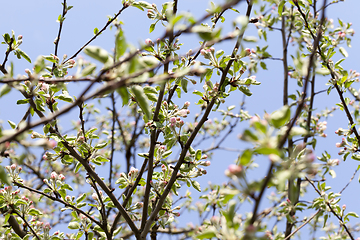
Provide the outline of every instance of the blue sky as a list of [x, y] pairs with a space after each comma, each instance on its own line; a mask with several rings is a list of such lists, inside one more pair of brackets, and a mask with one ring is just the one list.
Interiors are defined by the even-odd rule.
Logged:
[[[21, 47], [30, 57], [34, 61], [38, 55], [48, 55], [54, 51], [54, 40], [58, 31], [57, 17], [62, 11], [61, 1], [37, 0], [39, 1], [17, 0], [15, 5], [10, 1], [2, 1], [1, 5], [4, 10], [0, 16], [0, 34], [9, 33], [14, 30], [16, 35], [23, 34], [23, 43]], [[121, 7], [121, 1], [105, 0], [101, 1], [87, 0], [68, 1], [68, 6], [73, 4], [74, 8], [70, 10], [64, 23], [63, 33], [60, 41], [59, 56], [66, 54], [71, 55], [93, 36], [94, 27], [101, 29], [107, 20], [107, 16], [113, 16]], [[282, 106], [282, 97], [278, 90], [281, 86], [278, 80], [281, 79], [282, 62], [267, 62], [270, 71], [259, 73], [257, 78], [262, 84], [251, 89], [255, 95], [246, 99], [246, 110], [253, 114], [263, 115], [265, 109], [269, 113]], [[360, 41], [358, 35], [360, 31], [360, 22], [357, 18], [360, 2], [349, 0], [330, 7], [327, 14], [336, 24], [337, 18], [341, 18], [344, 22], [352, 21], [355, 32], [351, 49], [346, 48], [349, 54], [348, 59], [342, 64], [344, 68], [360, 71], [359, 62], [357, 55], [360, 51]], [[150, 34], [148, 30], [150, 22], [145, 13], [135, 8], [131, 8], [118, 18], [125, 23], [123, 27], [128, 41], [137, 47], [140, 40], [141, 41], [147, 38], [155, 39], [163, 34], [163, 28], [158, 24], [156, 30]], [[338, 150], [335, 146], [335, 142], [340, 142], [341, 138], [333, 133], [339, 127], [347, 128], [347, 120], [344, 113], [338, 110], [328, 121], [328, 137], [320, 142], [315, 152], [317, 155], [321, 155], [323, 149], [327, 149], [336, 159]], [[223, 151], [214, 156], [213, 165], [208, 169], [208, 174], [201, 179], [201, 183], [205, 186], [207, 182], [211, 180], [220, 183], [227, 181], [223, 173], [226, 167], [236, 159], [237, 153], [228, 153]], [[15, 94], [1, 99], [2, 103], [7, 103], [0, 105], [0, 118], [6, 123], [2, 124], [7, 127], [6, 120], [10, 119], [16, 123], [21, 117], [25, 106], [16, 106], [14, 102], [20, 96]], [[358, 164], [353, 160], [349, 159], [335, 168], [338, 176], [334, 179], [330, 179], [328, 184], [332, 185], [335, 192], [340, 191], [350, 179]], [[343, 195], [342, 203], [346, 204], [349, 210], [359, 211], [357, 200], [360, 196], [360, 185], [355, 179]], [[208, 1], [204, 0], [184, 0], [179, 2], [179, 11], [190, 11], [198, 18], [204, 15], [204, 6], [209, 6]], [[115, 31], [108, 30], [91, 44], [100, 46], [110, 51], [113, 47]], [[337, 95], [333, 91], [329, 96], [323, 94], [316, 98], [319, 109], [326, 106], [333, 107], [339, 100]], [[269, 36], [269, 49], [273, 49], [274, 58], [278, 53], [280, 36], [279, 32], [272, 32]], [[16, 74], [24, 74], [24, 68], [33, 68], [24, 60], [18, 60], [13, 56], [9, 59], [14, 62]], [[200, 39], [192, 37], [185, 37], [183, 48], [185, 53], [188, 48], [196, 48]], [[244, 148], [241, 141], [227, 141], [227, 147]], [[239, 104], [243, 96], [227, 100], [227, 105]], [[219, 46], [228, 51], [232, 49], [233, 43], [227, 42]], [[228, 24], [236, 14], [230, 12], [225, 16]], [[248, 35], [257, 35], [254, 29], [249, 29]], [[318, 84], [317, 90], [321, 90], [327, 87], [323, 84]], [[239, 7], [241, 14], [245, 13], [244, 4]], [[0, 52], [6, 52], [5, 45], [0, 45]], [[77, 117], [76, 113], [70, 113], [68, 118]], [[233, 140], [240, 131], [232, 134]], [[162, 1], [152, 1], [159, 6]], [[257, 173], [260, 173], [266, 169], [260, 168]], [[309, 188], [309, 197], [314, 195]], [[194, 99], [191, 95], [185, 98]], [[324, 79], [324, 83], [328, 80]]]

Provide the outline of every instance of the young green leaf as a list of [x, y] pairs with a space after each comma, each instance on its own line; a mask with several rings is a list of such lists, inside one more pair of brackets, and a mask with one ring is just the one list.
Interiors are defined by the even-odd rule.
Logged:
[[151, 112], [150, 107], [148, 103], [148, 100], [146, 96], [142, 87], [137, 85], [131, 88], [133, 93], [134, 93], [135, 97], [136, 100], [143, 112], [147, 123], [150, 118], [151, 118]]

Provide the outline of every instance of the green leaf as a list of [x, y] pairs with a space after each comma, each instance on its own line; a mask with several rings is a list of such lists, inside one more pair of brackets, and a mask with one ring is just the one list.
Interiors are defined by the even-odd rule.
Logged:
[[11, 121], [9, 119], [8, 122], [12, 129], [15, 129], [17, 125], [15, 125], [17, 124]]
[[81, 76], [83, 77], [93, 74], [94, 70], [95, 72], [96, 66], [96, 65], [92, 63], [91, 64], [85, 67], [81, 72]]
[[31, 63], [31, 59], [30, 58], [25, 52], [20, 49], [17, 49], [17, 50], [23, 58], [29, 62], [30, 63]]
[[279, 16], [282, 16], [283, 8], [286, 1], [284, 0], [283, 0], [279, 3], [278, 8], [278, 12]]
[[348, 54], [346, 50], [344, 49], [346, 48], [340, 47], [339, 50], [342, 55], [346, 58], [348, 57]]
[[240, 165], [247, 166], [251, 160], [253, 153], [251, 150], [247, 149], [242, 153], [242, 154], [240, 158]]
[[251, 130], [246, 129], [242, 135], [241, 134], [241, 139], [245, 141], [257, 141], [258, 139], [258, 138], [255, 134], [250, 131]]
[[245, 94], [247, 96], [251, 96], [252, 94], [250, 90], [248, 90], [250, 89], [244, 86], [239, 86], [239, 90]]
[[86, 197], [86, 193], [84, 193], [76, 199], [76, 203], [79, 203], [83, 201]]
[[69, 229], [79, 229], [80, 228], [80, 224], [77, 222], [70, 222], [68, 226]]
[[143, 89], [145, 93], [150, 93], [157, 94], [158, 93], [156, 89], [156, 88], [149, 86], [144, 86]]
[[301, 135], [303, 136], [308, 134], [308, 132], [305, 128], [301, 127], [298, 127], [296, 126], [292, 128], [290, 132], [290, 135], [291, 137]]
[[201, 188], [199, 183], [197, 181], [193, 180], [192, 179], [191, 183], [194, 188], [198, 191], [201, 192]]
[[153, 32], [155, 28], [155, 25], [157, 24], [153, 23], [150, 25], [149, 33]]
[[329, 75], [330, 74], [330, 70], [329, 70], [326, 68], [319, 68], [317, 69], [316, 70], [316, 74], [325, 75]]
[[17, 103], [18, 105], [22, 104], [26, 104], [29, 103], [29, 99], [21, 99], [23, 100], [18, 100]]
[[247, 36], [243, 37], [243, 40], [246, 42], [257, 42], [258, 41], [257, 37], [253, 36]]
[[98, 28], [94, 28], [94, 35], [98, 34], [99, 30]]
[[257, 147], [259, 148], [255, 148], [254, 152], [258, 153], [259, 154], [267, 155], [274, 154], [279, 155], [279, 150], [275, 148], [267, 147]]
[[195, 156], [195, 160], [200, 160], [202, 155], [202, 151], [199, 149], [197, 150], [196, 151]]
[[157, 102], [158, 98], [156, 94], [150, 93], [145, 93], [145, 94], [150, 101]]
[[42, 215], [42, 212], [37, 209], [33, 208], [29, 210], [28, 214], [34, 216]]
[[199, 234], [197, 236], [196, 234], [196, 239], [209, 239], [216, 238], [216, 231], [217, 233], [216, 229], [207, 229], [205, 230]]
[[63, 93], [58, 96], [53, 97], [56, 99], [57, 99], [67, 102], [71, 103], [73, 102], [73, 98], [71, 97], [67, 91], [63, 91]]
[[260, 67], [261, 65], [262, 69], [267, 70], [267, 68], [266, 63], [262, 62], [260, 62]]
[[359, 215], [354, 212], [351, 212], [347, 213], [345, 217], [351, 216], [357, 218], [359, 218]]
[[0, 178], [1, 182], [7, 184], [7, 185], [11, 185], [11, 181], [9, 177], [8, 176], [8, 175], [4, 169], [4, 167], [2, 166], [0, 166]]
[[101, 149], [107, 146], [108, 142], [104, 142], [102, 143], [98, 143], [95, 147], [95, 149]]
[[271, 114], [270, 120], [271, 118], [271, 123], [277, 128], [278, 128], [282, 127], [285, 123], [289, 121], [291, 113], [290, 110], [289, 106], [284, 106], [280, 109], [275, 111]]
[[187, 88], [188, 82], [186, 79], [181, 79], [181, 86], [184, 92], [187, 93], [188, 92]]
[[10, 43], [11, 39], [9, 34], [7, 33], [6, 32], [3, 36], [4, 39], [6, 43]]
[[97, 156], [95, 159], [96, 161], [101, 162], [109, 162], [110, 160], [102, 156]]
[[120, 27], [116, 35], [115, 44], [115, 48], [116, 54], [115, 59], [117, 60], [126, 52], [127, 46], [127, 45], [123, 30]]
[[95, 46], [89, 46], [84, 49], [84, 53], [88, 55], [89, 57], [94, 58], [94, 59], [99, 61], [104, 64], [106, 63], [109, 57], [109, 55], [107, 51], [99, 47]]
[[143, 112], [145, 117], [145, 121], [148, 122], [148, 121], [151, 117], [151, 113], [147, 98], [146, 99], [145, 94], [143, 88], [140, 86], [136, 85], [131, 88], [133, 93], [134, 93], [135, 97], [136, 100]]
[[202, 37], [202, 39], [207, 41], [212, 40], [212, 36], [213, 34], [210, 28], [206, 26], [201, 25], [197, 25], [192, 28], [192, 32], [194, 32], [198, 34], [201, 39]]
[[7, 223], [9, 218], [10, 218], [11, 214], [6, 214], [5, 217], [3, 224], [6, 224]]
[[194, 94], [198, 95], [202, 97], [203, 97], [203, 93], [197, 90], [194, 90], [193, 93]]
[[127, 88], [128, 87], [121, 87], [117, 89], [116, 88], [117, 93], [121, 96], [123, 102], [122, 106], [127, 105], [129, 102], [129, 98], [130, 100], [129, 94]]
[[162, 155], [162, 159], [164, 159], [170, 155], [171, 155], [172, 151], [173, 150], [167, 150], [169, 151], [165, 151]]
[[0, 97], [1, 97], [7, 94], [11, 91], [12, 88], [7, 84], [4, 84], [0, 89]]

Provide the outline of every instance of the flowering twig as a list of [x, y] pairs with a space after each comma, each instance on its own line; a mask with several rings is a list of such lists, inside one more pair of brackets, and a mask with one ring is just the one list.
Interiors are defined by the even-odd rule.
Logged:
[[[314, 58], [322, 35], [322, 26], [324, 22], [325, 18], [325, 11], [323, 11], [319, 26], [318, 31], [316, 38], [314, 38], [313, 47], [311, 54], [309, 58], [309, 63], [306, 76], [304, 80], [304, 84], [303, 95], [300, 101], [296, 110], [295, 115], [287, 126], [287, 130], [280, 140], [278, 144], [278, 149], [282, 149], [290, 133], [290, 132], [302, 110], [306, 96], [307, 88], [310, 76], [312, 72]], [[256, 220], [256, 214], [260, 204], [260, 201], [267, 187], [269, 182], [272, 177], [272, 172], [274, 165], [273, 161], [269, 167], [266, 177], [263, 183], [260, 191], [254, 206], [252, 217], [249, 224], [253, 224]], [[326, 4], [326, 0], [324, 0], [324, 4]]]
[[129, 6], [128, 4], [124, 4], [122, 8], [119, 11], [113, 18], [109, 19], [103, 28], [98, 32], [86, 43], [74, 54], [70, 57], [64, 61], [64, 63], [70, 60], [70, 59], [74, 59], [80, 52], [94, 40], [104, 31], [105, 31], [110, 24]]
[[[337, 214], [331, 206], [329, 202], [326, 202], [327, 208], [328, 206], [330, 210], [333, 214], [339, 221], [344, 228], [347, 233], [352, 240], [356, 239], [352, 236], [352, 235], [350, 231], [344, 222], [343, 223], [342, 217]], [[306, 179], [312, 186], [319, 195], [320, 196], [322, 196], [321, 192], [318, 190], [311, 180], [306, 177], [305, 177]]]
[[288, 240], [289, 239], [297, 232], [303, 227], [307, 224], [317, 215], [321, 212], [321, 209], [320, 209], [317, 211], [309, 218], [302, 224], [292, 232], [284, 238], [284, 240]]
[[23, 216], [19, 213], [18, 213], [14, 207], [15, 206], [10, 205], [12, 209], [12, 213], [13, 212], [17, 215], [23, 220], [25, 224], [30, 230], [35, 237], [39, 240], [40, 240], [40, 238], [31, 226], [26, 220], [24, 216]]
[[25, 185], [16, 182], [13, 183], [20, 188], [23, 188], [35, 193], [45, 196], [47, 198], [60, 203], [67, 207], [71, 208], [75, 211], [82, 214], [88, 218], [90, 220], [96, 224], [101, 227], [101, 223], [95, 219], [90, 216], [89, 214], [78, 208], [66, 202], [59, 198], [55, 197], [52, 196], [43, 192]]
[[[54, 42], [55, 46], [54, 56], [58, 56], [58, 49], [61, 33], [63, 25], [64, 19], [65, 21], [65, 16], [68, 10], [67, 9], [67, 5], [66, 0], [63, 0], [63, 4], [62, 2], [63, 8], [62, 15], [60, 19], [59, 20], [59, 28], [57, 37]], [[57, 64], [53, 63], [52, 70], [51, 69], [51, 74], [52, 74]]]

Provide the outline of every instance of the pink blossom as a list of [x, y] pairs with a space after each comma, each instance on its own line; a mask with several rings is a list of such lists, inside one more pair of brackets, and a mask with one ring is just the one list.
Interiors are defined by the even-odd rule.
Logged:
[[45, 231], [46, 230], [50, 230], [51, 228], [50, 224], [48, 223], [47, 222], [44, 226]]
[[94, 200], [98, 200], [98, 197], [96, 193], [94, 193], [93, 192], [92, 197]]
[[49, 177], [53, 180], [55, 180], [59, 177], [58, 176], [56, 172], [52, 172], [51, 175], [51, 177]]
[[59, 177], [60, 180], [63, 181], [65, 180], [65, 176], [62, 174], [60, 174]]
[[187, 109], [183, 109], [179, 111], [178, 114], [179, 116], [183, 117], [187, 117], [188, 112]]
[[16, 164], [13, 164], [10, 166], [11, 170], [15, 170], [16, 168]]
[[243, 167], [240, 165], [231, 164], [228, 168], [227, 170], [230, 175], [233, 175], [240, 176], [243, 170]]
[[147, 38], [145, 41], [146, 45], [153, 46], [154, 46], [154, 44], [151, 39]]

